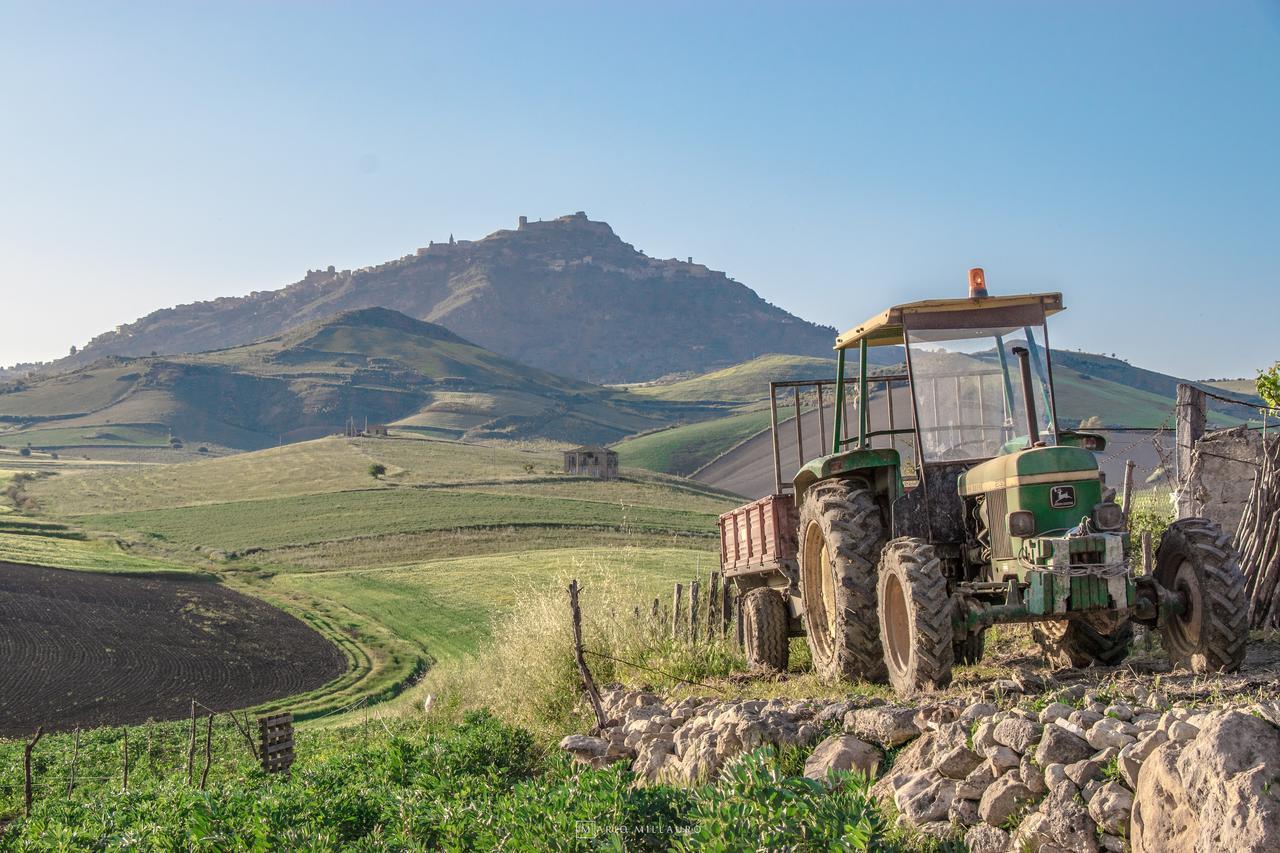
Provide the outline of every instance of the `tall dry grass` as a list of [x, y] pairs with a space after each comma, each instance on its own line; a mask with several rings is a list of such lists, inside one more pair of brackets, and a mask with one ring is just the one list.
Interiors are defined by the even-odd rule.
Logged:
[[418, 686], [413, 708], [418, 709], [429, 698], [434, 712], [457, 716], [470, 709], [489, 708], [502, 719], [526, 728], [547, 741], [594, 724], [582, 695], [581, 681], [574, 658], [571, 619], [567, 590], [571, 577], [580, 580], [584, 645], [595, 682], [602, 687], [614, 682], [665, 688], [725, 675], [745, 665], [739, 652], [722, 639], [702, 640], [695, 644], [670, 638], [670, 624], [650, 618], [648, 606], [635, 613], [638, 603], [652, 600], [653, 589], [615, 572], [606, 573], [601, 562], [585, 560], [550, 583], [526, 590], [521, 603], [494, 623], [491, 639], [470, 656], [437, 665]]

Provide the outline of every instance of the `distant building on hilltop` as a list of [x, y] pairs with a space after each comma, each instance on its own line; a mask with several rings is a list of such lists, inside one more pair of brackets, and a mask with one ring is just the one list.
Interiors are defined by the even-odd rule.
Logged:
[[618, 453], [609, 449], [596, 446], [582, 446], [564, 452], [564, 473], [574, 475], [591, 477], [608, 480], [616, 479], [618, 475]]

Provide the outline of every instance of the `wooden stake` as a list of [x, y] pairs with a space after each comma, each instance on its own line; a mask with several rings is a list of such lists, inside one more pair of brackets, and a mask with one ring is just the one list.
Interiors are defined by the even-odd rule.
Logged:
[[726, 578], [721, 590], [721, 621], [719, 627], [719, 636], [722, 640], [725, 639], [732, 616], [732, 591], [728, 579]]
[[32, 785], [31, 758], [32, 752], [36, 745], [43, 735], [43, 728], [38, 726], [31, 742], [24, 744], [24, 755], [23, 759], [24, 773], [24, 806], [25, 816], [30, 817], [33, 799]]
[[650, 617], [651, 617], [651, 621], [658, 621], [660, 613], [660, 603], [659, 598], [656, 597], [653, 599]]
[[193, 773], [194, 759], [196, 747], [196, 701], [192, 698], [190, 709], [190, 722], [189, 745], [186, 768], [187, 776], [187, 784], [190, 785], [193, 780]]
[[671, 636], [673, 640], [679, 639], [680, 633], [680, 622], [683, 585], [678, 582], [674, 584], [673, 593], [672, 618]]
[[211, 764], [211, 742], [214, 718], [215, 714], [209, 713], [207, 720], [205, 747], [205, 761], [200, 784], [200, 788], [202, 791], [206, 790], [207, 780]]
[[689, 608], [688, 635], [690, 644], [696, 644], [697, 640], [699, 609], [699, 596], [700, 582], [696, 580], [691, 582], [689, 590]]
[[720, 572], [711, 572], [709, 576], [708, 589], [708, 600], [706, 634], [708, 640], [714, 639], [716, 630], [716, 623], [719, 617], [719, 592]]
[[70, 767], [67, 790], [67, 797], [70, 798], [74, 787], [75, 779], [75, 775], [78, 761], [79, 739], [80, 731], [77, 727], [74, 732], [73, 737], [73, 754]]
[[575, 659], [597, 722], [596, 730], [597, 734], [604, 729], [606, 722], [600, 696], [585, 660], [581, 626], [581, 611], [579, 601], [580, 588], [577, 580], [573, 579], [568, 589], [570, 601], [574, 642]]
[[1135, 464], [1132, 459], [1126, 460], [1123, 485], [1122, 513], [1127, 524], [1130, 515], [1131, 502], [1133, 486], [1133, 475]]
[[1195, 516], [1197, 503], [1189, 485], [1189, 476], [1196, 444], [1204, 436], [1206, 420], [1206, 398], [1203, 390], [1188, 384], [1178, 384], [1175, 411], [1176, 417], [1176, 478], [1177, 490], [1176, 497], [1177, 519]]

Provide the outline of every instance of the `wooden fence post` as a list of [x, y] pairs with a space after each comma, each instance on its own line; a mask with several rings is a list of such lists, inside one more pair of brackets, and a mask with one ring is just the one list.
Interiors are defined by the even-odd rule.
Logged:
[[187, 775], [187, 784], [190, 785], [193, 780], [193, 772], [194, 758], [196, 747], [196, 701], [192, 698], [190, 710], [190, 721], [189, 744], [186, 769]]
[[678, 582], [674, 584], [673, 593], [672, 616], [671, 636], [673, 640], [679, 639], [680, 633], [680, 622], [683, 585]]
[[716, 636], [716, 624], [719, 618], [719, 592], [720, 574], [717, 570], [709, 573], [708, 592], [708, 603], [705, 633], [708, 641], [714, 640]]
[[1204, 436], [1206, 418], [1206, 398], [1203, 390], [1188, 384], [1179, 384], [1177, 388], [1176, 409], [1176, 497], [1177, 519], [1192, 517], [1196, 511], [1196, 501], [1189, 486], [1189, 477], [1196, 443]]
[[30, 817], [33, 799], [31, 771], [31, 755], [36, 745], [43, 735], [43, 727], [38, 726], [31, 742], [24, 744], [23, 762], [24, 766], [24, 811], [26, 816]]
[[80, 728], [75, 728], [73, 735], [73, 753], [68, 780], [67, 793], [68, 800], [70, 798], [74, 787], [76, 770], [78, 761], [79, 742]]
[[689, 590], [689, 612], [688, 635], [690, 644], [696, 644], [697, 640], [699, 607], [699, 595], [700, 583], [697, 579], [691, 582]]
[[214, 718], [215, 714], [209, 713], [207, 720], [205, 747], [205, 761], [200, 784], [200, 788], [202, 791], [206, 790], [207, 780], [211, 764], [211, 742]]
[[650, 615], [651, 621], [656, 622], [658, 621], [660, 614], [660, 602], [658, 596], [653, 599]]
[[719, 627], [719, 635], [722, 640], [726, 638], [732, 615], [732, 592], [727, 577], [721, 589], [721, 621]]
[[579, 582], [575, 579], [570, 582], [569, 591], [576, 662], [597, 722], [596, 733], [603, 731], [606, 721], [600, 696], [585, 660], [581, 627], [581, 611], [579, 603]]
[[1123, 483], [1122, 514], [1125, 520], [1126, 525], [1129, 518], [1132, 502], [1133, 480], [1133, 476], [1135, 464], [1132, 459], [1128, 459], [1125, 464], [1124, 479]]

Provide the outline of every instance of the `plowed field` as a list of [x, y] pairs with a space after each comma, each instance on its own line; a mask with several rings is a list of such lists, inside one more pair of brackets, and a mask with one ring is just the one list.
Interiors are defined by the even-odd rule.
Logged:
[[335, 646], [301, 621], [267, 604], [208, 581], [127, 577], [0, 563], [0, 736], [29, 735], [38, 724], [52, 730], [178, 718], [188, 714], [192, 697], [213, 708], [245, 707], [319, 687], [345, 671], [346, 659]]

